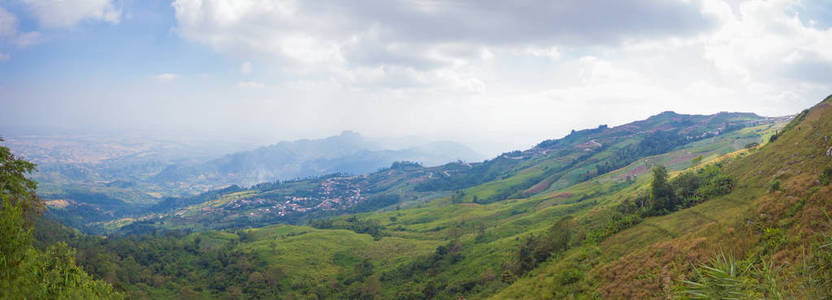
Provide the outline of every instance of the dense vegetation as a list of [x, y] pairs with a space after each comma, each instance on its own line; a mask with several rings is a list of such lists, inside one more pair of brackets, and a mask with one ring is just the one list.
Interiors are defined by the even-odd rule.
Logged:
[[[222, 298], [271, 298], [276, 297], [289, 289], [285, 280], [284, 271], [278, 266], [269, 266], [256, 256], [236, 249], [235, 245], [245, 241], [245, 235], [221, 234], [188, 235], [175, 231], [168, 231], [163, 234], [104, 239], [97, 237], [82, 235], [77, 235], [70, 239], [70, 245], [78, 249], [77, 262], [89, 273], [114, 284], [116, 288], [123, 290], [132, 298], [169, 298], [202, 299], [207, 297]], [[54, 232], [57, 226], [48, 227], [52, 232], [41, 232], [43, 238], [56, 238]]]
[[40, 200], [35, 195], [37, 184], [26, 176], [35, 170], [35, 165], [13, 155], [7, 147], [0, 147], [0, 298], [58, 299], [63, 298], [121, 298], [120, 294], [115, 292], [109, 284], [99, 280], [95, 280], [75, 265], [74, 250], [61, 242], [49, 245], [46, 249], [39, 250], [34, 247], [31, 227], [41, 208]]
[[664, 131], [657, 131], [649, 134], [636, 144], [633, 144], [617, 150], [607, 161], [596, 165], [596, 169], [597, 174], [603, 174], [620, 168], [630, 164], [640, 158], [667, 152], [676, 147], [704, 138], [704, 136], [698, 136], [694, 138], [674, 132]]
[[322, 219], [309, 221], [310, 226], [320, 229], [345, 229], [350, 230], [356, 233], [362, 234], [366, 233], [372, 236], [377, 240], [380, 240], [384, 234], [384, 227], [380, 225], [375, 220], [363, 220], [355, 216], [353, 216], [342, 220]]
[[415, 188], [416, 191], [420, 191], [455, 190], [462, 189], [493, 180], [503, 175], [501, 166], [509, 162], [502, 160], [497, 159], [490, 160], [482, 164], [475, 165], [463, 173], [456, 176], [444, 176], [425, 182], [418, 184]]
[[686, 170], [669, 181], [667, 169], [663, 166], [654, 167], [651, 171], [652, 175], [648, 191], [634, 198], [626, 200], [616, 206], [606, 225], [589, 233], [589, 239], [595, 242], [599, 242], [612, 235], [640, 223], [647, 217], [664, 215], [699, 204], [709, 199], [730, 193], [734, 186], [734, 179], [723, 171], [723, 163], [713, 163], [701, 168], [696, 171]]
[[579, 238], [575, 238], [575, 225], [572, 217], [564, 217], [551, 226], [547, 231], [540, 235], [530, 235], [525, 239], [516, 252], [516, 256], [513, 262], [508, 266], [506, 271], [510, 271], [512, 276], [522, 276], [533, 269], [540, 263], [567, 250], [573, 244], [580, 243]]

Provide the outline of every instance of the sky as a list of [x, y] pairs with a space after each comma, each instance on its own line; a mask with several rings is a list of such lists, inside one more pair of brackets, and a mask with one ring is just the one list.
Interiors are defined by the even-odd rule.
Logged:
[[737, 110], [768, 116], [791, 115], [816, 103], [832, 91], [832, 0], [576, 0], [542, 1], [455, 0], [299, 1], [242, 0], [0, 0], [0, 130], [31, 128], [147, 134], [151, 136], [210, 137], [218, 141], [244, 138], [268, 144], [283, 140], [326, 137], [350, 129], [374, 137], [414, 136], [460, 142], [488, 154], [526, 148], [546, 139], [563, 137], [573, 129], [594, 128], [601, 124], [618, 125], [669, 110], [695, 115]]

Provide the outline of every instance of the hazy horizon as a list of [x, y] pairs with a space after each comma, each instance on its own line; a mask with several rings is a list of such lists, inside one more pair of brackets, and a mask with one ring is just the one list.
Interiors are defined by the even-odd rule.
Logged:
[[[453, 142], [467, 147], [487, 159], [493, 158], [503, 153], [518, 150], [526, 150], [546, 140], [565, 138], [572, 129], [577, 130], [592, 129], [602, 125], [613, 127], [641, 120], [625, 120], [619, 124], [600, 123], [596, 125], [583, 128], [573, 128], [561, 134], [550, 136], [544, 136], [537, 140], [522, 141], [511, 144], [495, 141], [481, 141], [475, 142], [446, 139], [432, 139], [428, 137], [414, 135], [404, 136], [373, 136], [349, 129], [342, 130], [329, 135], [300, 137], [287, 139], [274, 139], [267, 136], [233, 136], [205, 134], [201, 135], [191, 133], [185, 136], [169, 132], [165, 133], [146, 130], [124, 131], [105, 129], [61, 128], [44, 128], [0, 127], [0, 137], [9, 138], [32, 137], [97, 137], [105, 139], [117, 139], [125, 141], [140, 139], [151, 141], [183, 144], [190, 145], [192, 149], [205, 149], [222, 145], [221, 149], [211, 149], [209, 157], [218, 157], [236, 152], [247, 151], [284, 142], [292, 142], [304, 140], [320, 140], [340, 135], [346, 132], [355, 132], [367, 139], [378, 142], [382, 142], [384, 149], [402, 149], [435, 142]], [[781, 116], [762, 116], [766, 117], [783, 117]], [[681, 114], [687, 114], [683, 112], [675, 112]]]

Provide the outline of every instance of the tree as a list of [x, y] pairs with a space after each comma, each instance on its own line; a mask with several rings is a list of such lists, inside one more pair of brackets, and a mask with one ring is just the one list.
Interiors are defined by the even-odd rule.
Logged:
[[567, 251], [571, 237], [572, 231], [572, 227], [574, 222], [572, 216], [568, 216], [561, 219], [554, 224], [550, 227], [549, 232], [547, 238], [549, 242], [552, 246], [553, 251], [558, 252]]
[[699, 171], [701, 178], [702, 184], [698, 192], [704, 199], [729, 193], [733, 189], [734, 181], [730, 176], [723, 171], [720, 165], [716, 164], [711, 164], [700, 170]]
[[[42, 206], [39, 199], [36, 195], [37, 183], [25, 176], [35, 171], [35, 164], [19, 158], [12, 153], [8, 147], [0, 147], [0, 194], [11, 202], [11, 205], [20, 206], [24, 215], [30, 221], [32, 216], [37, 216]], [[28, 227], [32, 223], [27, 223]], [[0, 141], [4, 141], [1, 137]]]
[[94, 280], [76, 265], [74, 258], [75, 252], [64, 243], [60, 243], [49, 246], [43, 254], [32, 245], [31, 221], [37, 214], [41, 205], [35, 194], [36, 183], [25, 176], [34, 171], [36, 165], [15, 157], [7, 147], [0, 147], [0, 298], [17, 298], [25, 295], [27, 298], [40, 299], [72, 298], [85, 299], [122, 298], [121, 294], [116, 293], [110, 285], [102, 281]]
[[422, 292], [419, 288], [419, 286], [412, 282], [409, 282], [404, 284], [400, 290], [396, 294], [396, 299], [407, 300], [413, 300], [424, 299], [426, 298]]
[[381, 298], [381, 294], [382, 290], [380, 280], [375, 276], [371, 276], [365, 281], [361, 291], [362, 296], [361, 299], [377, 299]]
[[518, 275], [522, 275], [531, 270], [536, 266], [535, 250], [537, 249], [538, 240], [533, 234], [524, 239], [518, 250], [516, 260], [515, 271]]
[[690, 204], [698, 201], [697, 196], [697, 191], [700, 186], [700, 179], [695, 173], [688, 171], [690, 172], [685, 172], [675, 178], [674, 179], [671, 184], [675, 193], [676, 198], [681, 200], [685, 203], [682, 204]]
[[372, 275], [374, 271], [374, 267], [372, 263], [371, 263], [369, 259], [364, 259], [359, 263], [354, 266], [354, 274], [356, 277], [356, 281], [364, 281], [364, 279]]
[[439, 287], [437, 287], [437, 285], [434, 280], [430, 280], [424, 287], [422, 291], [423, 296], [424, 295], [425, 299], [432, 299], [437, 295], [439, 291]]
[[674, 198], [672, 186], [667, 182], [668, 174], [666, 168], [662, 165], [652, 168], [653, 180], [651, 184], [650, 192], [651, 208], [654, 212], [658, 212], [662, 210], [666, 210], [669, 211], [673, 209], [673, 202]]
[[19, 205], [14, 205], [7, 194], [4, 193], [0, 195], [2, 199], [2, 211], [0, 211], [0, 244], [0, 298], [8, 297], [14, 289], [13, 288], [18, 287], [22, 282], [21, 278], [27, 274], [24, 274], [26, 261], [25, 260], [29, 250], [27, 246], [31, 243], [31, 234], [24, 224], [22, 209]]

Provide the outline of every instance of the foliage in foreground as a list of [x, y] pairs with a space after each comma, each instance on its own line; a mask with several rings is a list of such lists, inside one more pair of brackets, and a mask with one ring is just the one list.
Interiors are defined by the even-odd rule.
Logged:
[[695, 299], [783, 299], [776, 282], [773, 265], [764, 261], [757, 266], [748, 260], [737, 261], [733, 255], [720, 254], [712, 258], [709, 264], [703, 264], [698, 267], [694, 267], [695, 278], [684, 282], [686, 286], [683, 291], [683, 295]]
[[35, 195], [36, 183], [24, 176], [34, 170], [34, 165], [16, 157], [5, 147], [0, 147], [0, 298], [5, 299], [85, 299], [122, 298], [120, 294], [116, 293], [110, 285], [100, 280], [94, 280], [76, 265], [74, 257], [75, 252], [64, 243], [59, 243], [49, 246], [43, 251], [37, 250], [33, 245], [30, 218], [36, 217], [39, 201]]

